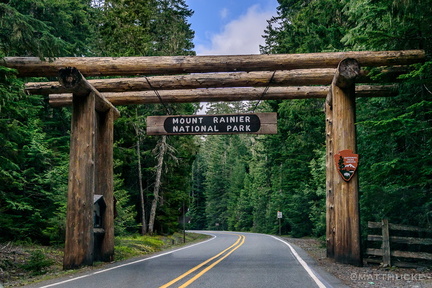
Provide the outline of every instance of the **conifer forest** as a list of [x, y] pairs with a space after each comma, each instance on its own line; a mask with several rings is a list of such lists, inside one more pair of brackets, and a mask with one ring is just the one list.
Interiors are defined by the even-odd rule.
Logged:
[[[207, 103], [207, 114], [278, 112], [278, 135], [264, 135], [146, 136], [146, 117], [157, 115], [194, 115], [201, 109], [200, 104], [149, 104], [117, 106], [122, 116], [114, 122], [114, 191], [116, 202], [115, 235], [140, 234], [171, 234], [183, 228], [178, 219], [186, 212], [187, 229], [200, 229], [246, 231], [277, 234], [279, 230], [277, 211], [283, 212], [281, 232], [296, 237], [324, 237], [326, 230], [325, 116], [323, 99], [283, 100], [265, 100], [259, 101]], [[46, 245], [63, 244], [65, 235], [71, 115], [71, 107], [54, 108], [49, 105], [47, 96], [26, 94], [23, 87], [26, 82], [57, 81], [57, 78], [19, 78], [16, 70], [2, 66], [2, 58], [12, 56], [32, 56], [48, 59], [59, 57], [94, 57], [195, 55], [193, 40], [195, 36], [188, 19], [195, 13], [182, 0], [0, 0], [0, 241], [28, 241]], [[403, 67], [396, 80], [398, 95], [394, 97], [356, 98], [357, 153], [361, 156], [358, 169], [361, 227], [366, 229], [368, 221], [380, 221], [385, 218], [394, 223], [412, 225], [426, 228], [432, 226], [432, 1], [406, 0], [278, 0], [277, 16], [270, 19], [263, 35], [266, 43], [259, 48], [262, 54], [282, 54], [350, 51], [381, 51], [423, 49], [426, 54], [426, 62]], [[370, 76], [386, 83], [384, 69], [370, 69]]]

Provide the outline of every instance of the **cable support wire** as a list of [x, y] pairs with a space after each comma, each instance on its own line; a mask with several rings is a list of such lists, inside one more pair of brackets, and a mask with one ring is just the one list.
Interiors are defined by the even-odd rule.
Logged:
[[158, 91], [158, 90], [155, 89], [152, 85], [149, 80], [146, 76], [144, 76], [149, 86], [154, 92], [158, 98], [161, 104], [162, 104], [168, 115], [171, 115], [172, 114], [169, 108], [163, 101]]
[[264, 97], [270, 87], [271, 84], [274, 78], [276, 71], [274, 71], [266, 87], [261, 95], [260, 99], [257, 102], [254, 108], [253, 107], [252, 113], [254, 113], [256, 109]]

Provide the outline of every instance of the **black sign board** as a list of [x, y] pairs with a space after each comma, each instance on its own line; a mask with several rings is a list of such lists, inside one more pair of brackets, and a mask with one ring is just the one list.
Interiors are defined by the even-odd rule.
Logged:
[[166, 116], [153, 116], [147, 117], [147, 135], [174, 135], [179, 134], [184, 135], [190, 134], [194, 135], [205, 134], [235, 134], [239, 133], [260, 134], [275, 134], [277, 129], [276, 126], [276, 113], [260, 113], [256, 114], [239, 114], [217, 115], [188, 115]]

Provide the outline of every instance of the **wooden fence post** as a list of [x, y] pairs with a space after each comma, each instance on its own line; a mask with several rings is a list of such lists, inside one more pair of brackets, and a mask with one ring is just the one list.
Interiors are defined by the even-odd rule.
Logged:
[[93, 201], [95, 182], [95, 129], [96, 123], [95, 94], [92, 92], [85, 96], [79, 95], [74, 95], [73, 100], [73, 111], [71, 127], [70, 156], [70, 161], [68, 181], [68, 199], [67, 203], [66, 236], [63, 265], [63, 269], [73, 269], [83, 265], [93, 265]]
[[[334, 215], [334, 223], [335, 227], [334, 238], [334, 259], [338, 262], [361, 266], [362, 262], [360, 236], [359, 203], [358, 200], [358, 173], [354, 173], [348, 182], [342, 178], [334, 166], [333, 171]], [[355, 87], [354, 82], [360, 70], [359, 64], [356, 60], [348, 58], [340, 62], [331, 86], [333, 119], [333, 153], [336, 154], [344, 150], [352, 150], [355, 154], [356, 148], [355, 115]]]
[[382, 239], [383, 259], [383, 264], [386, 268], [391, 266], [391, 254], [389, 228], [389, 224], [388, 219], [383, 219], [382, 222]]

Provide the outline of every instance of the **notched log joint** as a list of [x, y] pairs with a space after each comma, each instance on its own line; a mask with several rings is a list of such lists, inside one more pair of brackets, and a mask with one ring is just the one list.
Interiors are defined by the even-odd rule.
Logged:
[[79, 84], [83, 78], [82, 75], [77, 68], [73, 67], [65, 67], [67, 68], [63, 68], [59, 69], [59, 80], [60, 84], [66, 88], [73, 88]]

